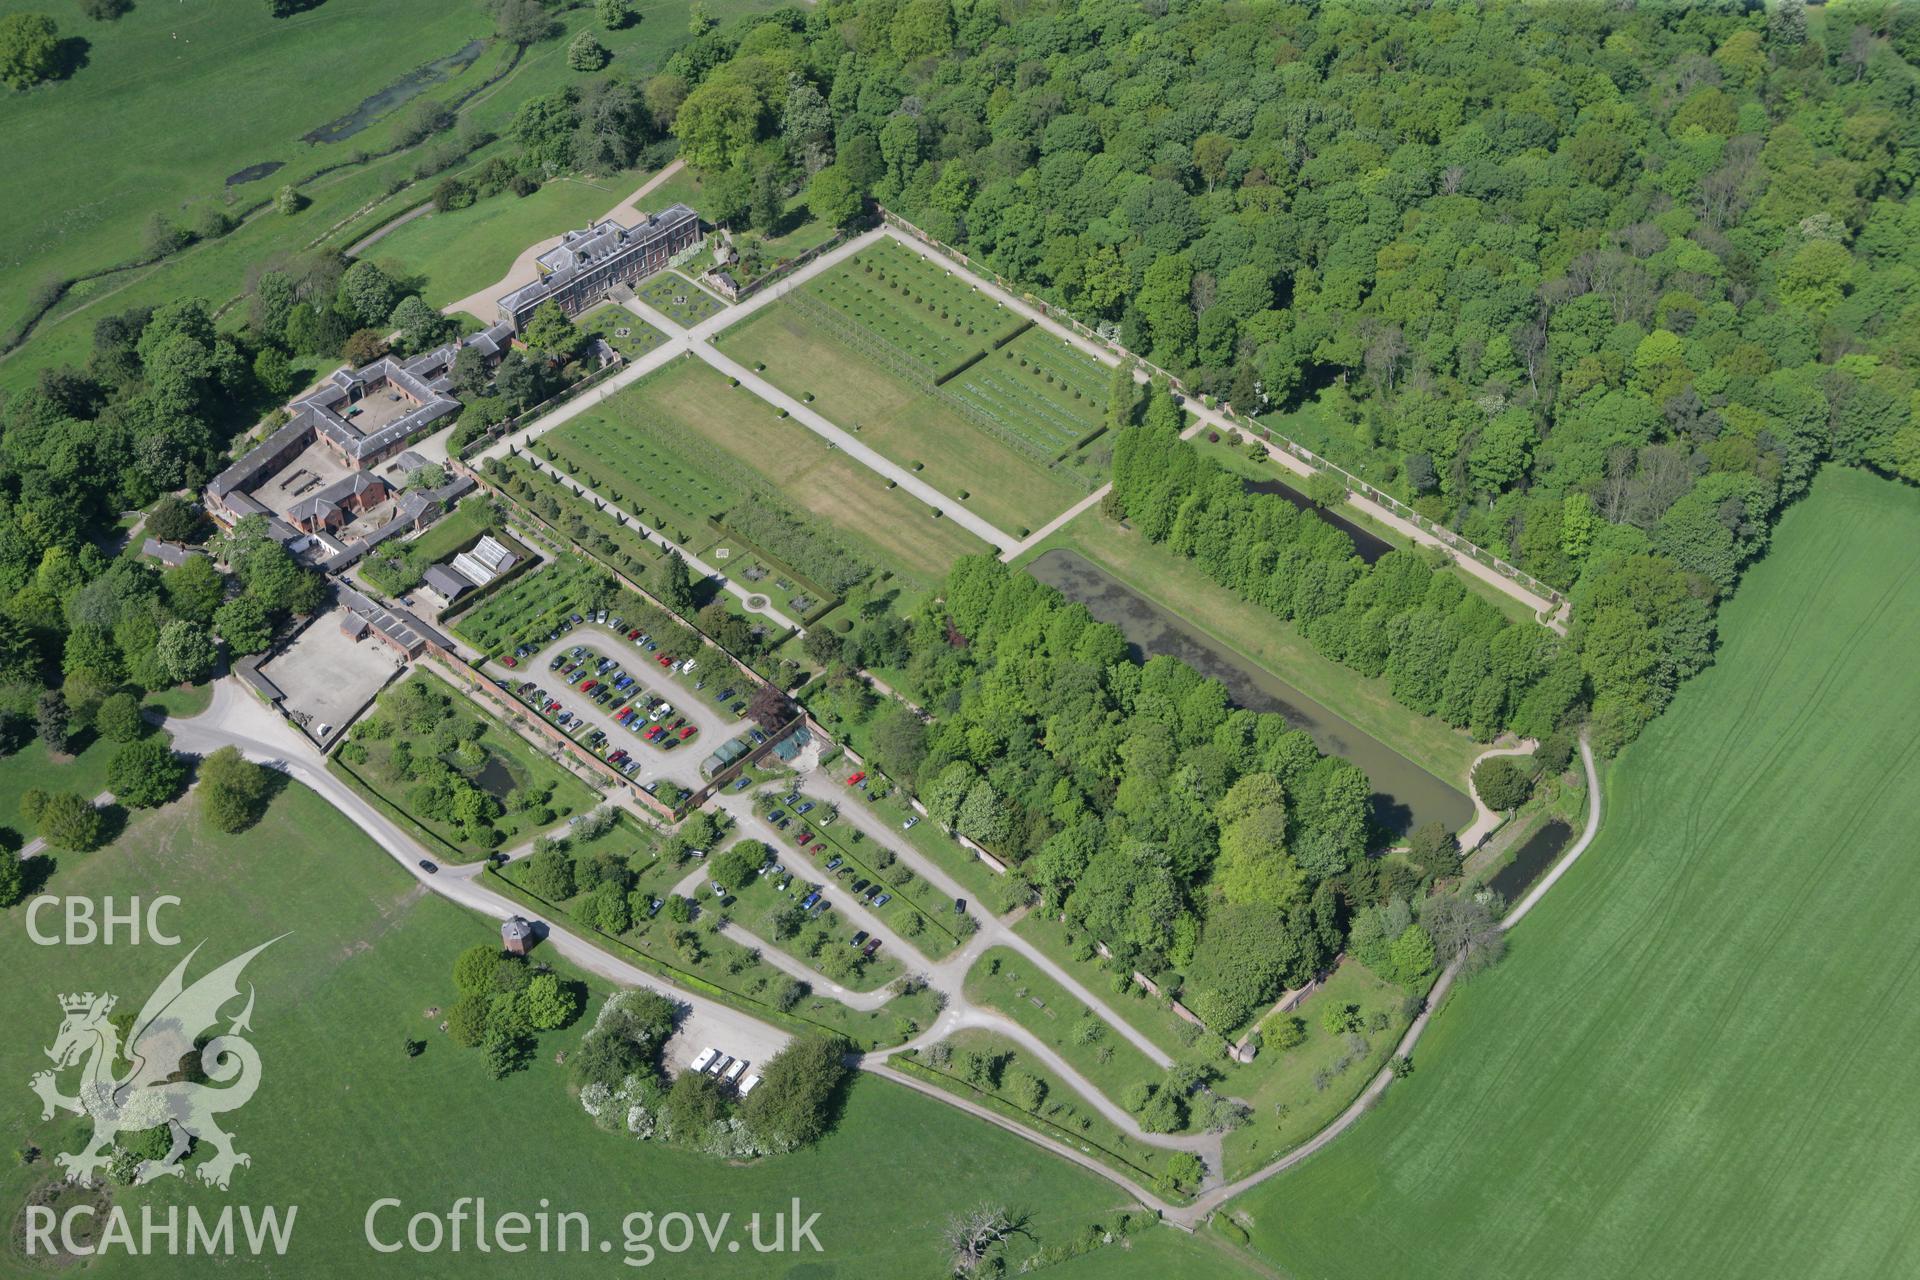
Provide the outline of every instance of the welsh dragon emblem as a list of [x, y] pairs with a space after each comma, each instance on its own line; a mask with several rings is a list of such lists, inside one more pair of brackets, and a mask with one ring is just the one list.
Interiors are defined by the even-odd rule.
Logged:
[[[258, 1052], [240, 1033], [249, 1031], [255, 992], [248, 984], [245, 1005], [221, 1033], [202, 1040], [200, 1035], [217, 1027], [222, 1009], [240, 996], [241, 971], [276, 938], [245, 952], [186, 987], [183, 977], [199, 946], [189, 953], [157, 988], [133, 1022], [123, 1051], [119, 1030], [109, 1019], [118, 998], [111, 994], [71, 994], [60, 997], [64, 1018], [54, 1044], [45, 1051], [56, 1067], [35, 1073], [29, 1084], [43, 1101], [42, 1120], [62, 1109], [94, 1119], [93, 1138], [77, 1152], [54, 1157], [72, 1181], [88, 1185], [111, 1159], [115, 1135], [169, 1126], [173, 1146], [163, 1159], [142, 1161], [135, 1182], [143, 1184], [161, 1176], [184, 1177], [181, 1160], [195, 1139], [212, 1146], [212, 1155], [195, 1169], [202, 1181], [226, 1190], [235, 1167], [252, 1163], [215, 1120], [222, 1113], [239, 1109], [255, 1094], [261, 1076]], [[75, 1096], [60, 1094], [56, 1074], [78, 1064], [82, 1072]]]

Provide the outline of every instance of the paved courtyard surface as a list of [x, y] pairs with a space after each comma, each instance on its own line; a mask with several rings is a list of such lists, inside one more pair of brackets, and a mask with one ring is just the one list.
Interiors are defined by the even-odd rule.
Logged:
[[404, 667], [399, 653], [369, 634], [357, 641], [342, 633], [342, 623], [350, 614], [343, 606], [336, 606], [310, 624], [289, 646], [260, 668], [286, 695], [285, 705], [289, 713], [305, 712], [311, 719], [304, 729], [308, 737], [323, 749], [331, 745], [359, 711]]

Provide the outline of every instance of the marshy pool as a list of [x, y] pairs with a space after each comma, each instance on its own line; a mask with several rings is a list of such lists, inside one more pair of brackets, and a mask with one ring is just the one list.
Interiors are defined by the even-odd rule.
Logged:
[[429, 87], [465, 70], [477, 61], [488, 43], [484, 40], [475, 40], [455, 52], [416, 69], [360, 102], [353, 110], [333, 121], [304, 135], [302, 141], [319, 144], [339, 142], [358, 133], [395, 108], [420, 95]]

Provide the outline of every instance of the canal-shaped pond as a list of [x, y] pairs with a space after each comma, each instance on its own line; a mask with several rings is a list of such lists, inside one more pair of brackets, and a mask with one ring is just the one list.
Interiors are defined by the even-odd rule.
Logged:
[[319, 144], [339, 142], [356, 134], [390, 111], [422, 93], [429, 87], [463, 71], [477, 61], [486, 46], [486, 40], [475, 40], [453, 53], [418, 68], [362, 101], [349, 113], [304, 135], [302, 141]]
[[1029, 568], [1035, 577], [1085, 606], [1099, 620], [1117, 626], [1140, 657], [1167, 655], [1185, 662], [1204, 675], [1222, 681], [1235, 705], [1258, 711], [1281, 713], [1291, 725], [1309, 733], [1322, 752], [1348, 758], [1365, 772], [1374, 786], [1374, 819], [1381, 826], [1398, 834], [1437, 819], [1456, 832], [1473, 820], [1474, 808], [1466, 795], [1273, 676], [1134, 592], [1131, 588], [1072, 551], [1057, 548], [1038, 557]]
[[1512, 860], [1488, 882], [1488, 888], [1500, 894], [1509, 906], [1513, 905], [1552, 864], [1567, 845], [1573, 834], [1571, 824], [1556, 818], [1531, 835], [1516, 852]]
[[1301, 510], [1310, 512], [1329, 525], [1347, 534], [1352, 541], [1356, 552], [1366, 564], [1372, 565], [1393, 548], [1393, 544], [1336, 512], [1316, 506], [1307, 496], [1282, 481], [1273, 479], [1256, 481], [1250, 479], [1243, 482], [1246, 492], [1278, 496]]

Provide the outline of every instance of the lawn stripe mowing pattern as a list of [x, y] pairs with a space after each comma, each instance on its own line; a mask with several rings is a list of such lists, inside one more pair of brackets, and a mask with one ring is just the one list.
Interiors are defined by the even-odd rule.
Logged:
[[[677, 362], [638, 381], [595, 409], [566, 424], [539, 442], [577, 449], [583, 466], [621, 492], [649, 493], [659, 483], [661, 508], [694, 519], [711, 511], [687, 510], [705, 492], [695, 482], [719, 493], [731, 507], [774, 493], [777, 504], [830, 525], [834, 534], [868, 562], [926, 582], [942, 579], [957, 557], [986, 550], [987, 545], [951, 521], [936, 519], [927, 507], [791, 420], [778, 418], [773, 409], [743, 388], [735, 388], [703, 362], [689, 359]], [[838, 585], [830, 573], [774, 545], [766, 548], [832, 589]], [[649, 441], [645, 457], [628, 451], [627, 439]], [[614, 424], [626, 424], [634, 435], [614, 435]]]
[[[1108, 372], [1084, 351], [1032, 329], [1031, 323], [957, 276], [890, 239], [884, 239], [786, 296], [777, 306], [785, 324], [811, 330], [860, 355], [879, 370], [968, 421], [970, 425], [1013, 446], [1026, 459], [1046, 466], [1061, 460], [1101, 431]], [[1085, 489], [1092, 480], [1077, 473], [1061, 472]], [[766, 352], [769, 365], [781, 365], [777, 346]]]
[[[822, 1216], [815, 1230], [824, 1250], [787, 1259], [847, 1275], [901, 1276], [942, 1274], [941, 1224], [975, 1204], [983, 1187], [1034, 1214], [1035, 1246], [1070, 1246], [1094, 1223], [1112, 1227], [1121, 1198], [1108, 1182], [935, 1101], [872, 1078], [854, 1079], [838, 1127], [815, 1148], [742, 1166], [597, 1130], [579, 1108], [555, 1052], [574, 1049], [587, 1022], [544, 1035], [526, 1070], [492, 1081], [482, 1053], [455, 1047], [425, 1010], [452, 1003], [452, 960], [467, 946], [499, 943], [498, 923], [429, 894], [344, 817], [296, 784], [275, 798], [261, 823], [235, 837], [204, 828], [192, 798], [137, 817], [111, 849], [61, 860], [57, 891], [97, 901], [174, 894], [182, 904], [167, 918], [189, 943], [207, 940], [189, 978], [277, 934], [244, 975], [259, 991], [249, 1036], [262, 1059], [260, 1092], [225, 1122], [252, 1159], [224, 1196], [173, 1178], [112, 1192], [138, 1229], [142, 1206], [217, 1214], [224, 1202], [300, 1207], [287, 1257], [229, 1269], [301, 1277], [360, 1275], [526, 1275], [525, 1259], [465, 1250], [460, 1255], [373, 1254], [362, 1230], [372, 1200], [400, 1196], [405, 1206], [378, 1220], [384, 1239], [402, 1233], [412, 1212], [445, 1213], [458, 1195], [485, 1196], [493, 1214], [536, 1211], [543, 1196], [556, 1209], [583, 1211], [619, 1253], [622, 1215], [638, 1210], [731, 1213], [737, 1231], [748, 1214], [786, 1212], [794, 1195]], [[184, 955], [184, 946], [39, 947], [18, 926], [0, 932], [0, 958], [12, 980], [0, 986], [0, 1018], [20, 1032], [0, 1041], [0, 1066], [17, 1082], [48, 1065], [42, 1051], [60, 1022], [56, 993], [83, 989], [118, 993], [121, 1009], [134, 1009]], [[207, 1275], [207, 1258], [162, 1244], [148, 1257], [117, 1249], [86, 1262], [88, 1276], [156, 1280]], [[44, 1123], [34, 1105], [11, 1109], [10, 1145], [72, 1151], [92, 1126], [66, 1114]], [[61, 1174], [47, 1158], [0, 1167], [0, 1195], [14, 1208]], [[540, 1275], [608, 1276], [610, 1256], [597, 1250], [542, 1253]], [[766, 1255], [698, 1253], [699, 1275], [742, 1279], [770, 1274]], [[1189, 1250], [1187, 1238], [1147, 1228], [1157, 1257]], [[589, 1019], [610, 987], [589, 977]], [[403, 1037], [427, 1042], [417, 1059], [402, 1052]], [[646, 1273], [687, 1274], [664, 1257]], [[586, 977], [536, 950], [569, 980]], [[15, 1245], [6, 1274], [26, 1274]], [[1190, 1275], [1241, 1275], [1219, 1265]]]
[[1894, 1275], [1920, 1270], [1911, 1204], [1920, 1179], [1910, 1047], [1920, 1041], [1920, 951], [1911, 924], [1920, 906], [1920, 869], [1907, 854], [1920, 809], [1911, 708], [1920, 704], [1920, 676], [1907, 651], [1920, 626], [1920, 504], [1909, 489], [1833, 466], [1779, 525], [1772, 552], [1722, 611], [1723, 650], [1610, 771], [1607, 824], [1595, 845], [1516, 932], [1507, 962], [1457, 991], [1420, 1046], [1419, 1071], [1325, 1153], [1234, 1202], [1253, 1219], [1255, 1245], [1297, 1276]]

